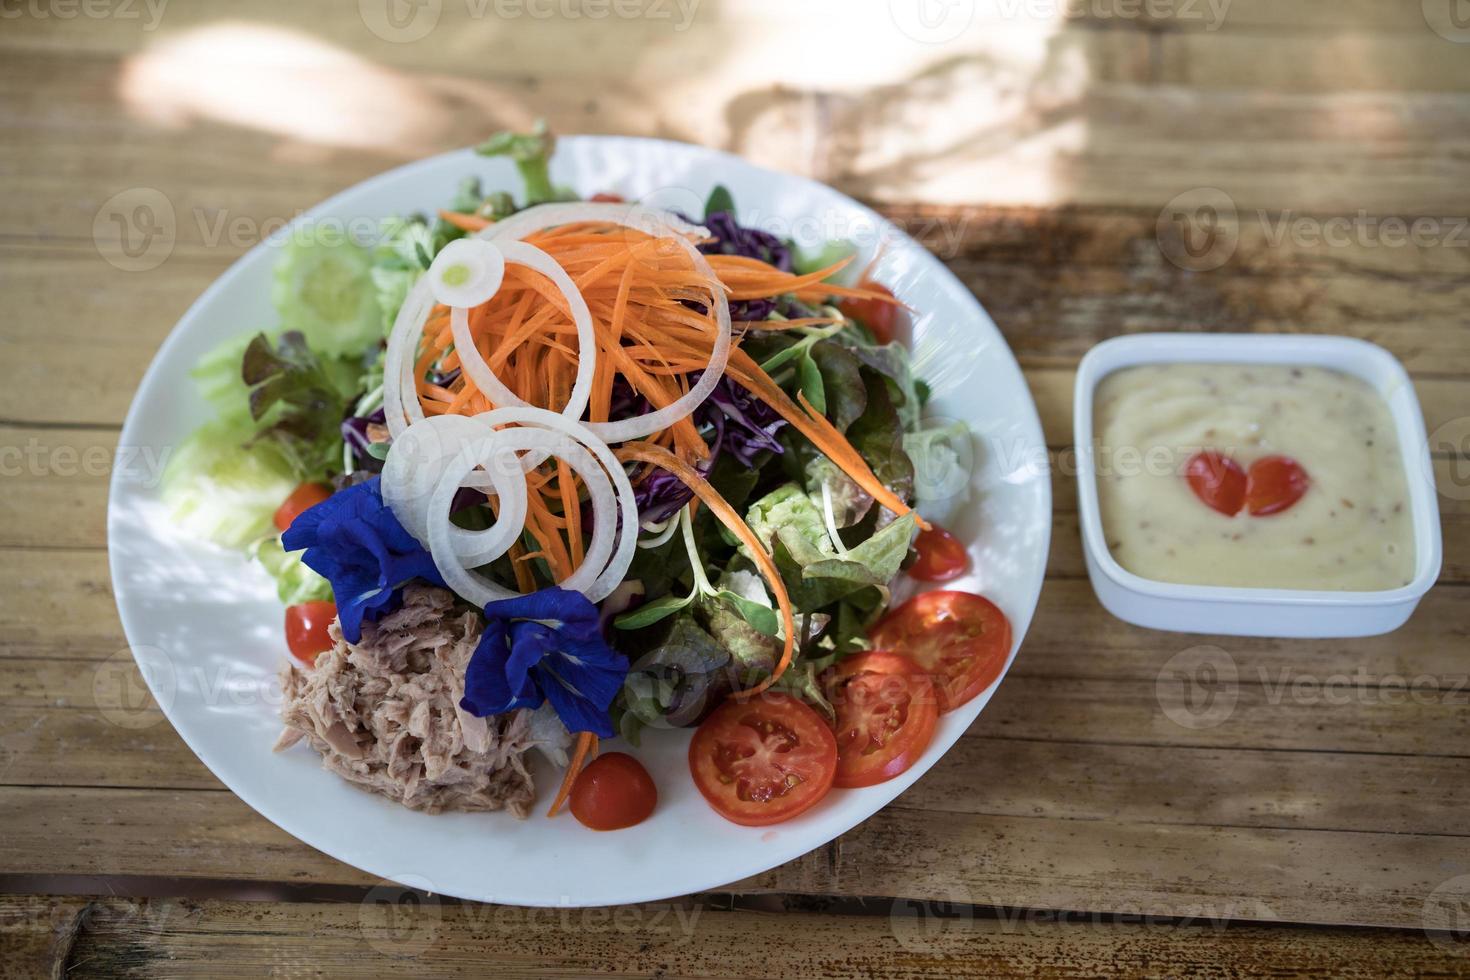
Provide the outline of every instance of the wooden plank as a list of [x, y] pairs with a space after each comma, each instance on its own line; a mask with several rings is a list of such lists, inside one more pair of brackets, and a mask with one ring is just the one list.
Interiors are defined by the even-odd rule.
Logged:
[[9, 590], [0, 612], [0, 657], [38, 655], [55, 658], [101, 660], [127, 648], [114, 603], [104, 553], [93, 551], [53, 551], [15, 550], [5, 552], [0, 574]]
[[[1452, 975], [1462, 970], [1453, 947], [1419, 933], [1230, 926], [1221, 921], [1125, 921], [1041, 915], [1019, 910], [990, 914], [959, 908], [943, 921], [940, 909], [897, 903], [872, 915], [838, 915], [788, 911], [780, 916], [678, 903], [557, 912], [450, 902], [388, 886], [369, 894], [361, 903], [278, 903], [13, 896], [0, 899], [0, 919], [7, 933], [30, 938], [17, 961], [31, 976], [54, 973], [76, 978], [151, 975], [216, 978], [261, 976], [289, 962], [294, 971], [343, 978], [371, 978], [401, 971], [409, 962], [416, 977], [433, 978], [488, 972], [504, 978], [570, 976], [753, 978], [864, 976], [884, 980], [920, 977], [1029, 976], [1245, 976], [1370, 978], [1398, 975]], [[777, 922], [799, 933], [801, 942], [768, 944], [749, 942]], [[85, 922], [70, 946], [43, 952], [53, 934], [68, 928], [85, 909]]]
[[[840, 838], [832, 852], [824, 849], [729, 888], [733, 892], [865, 896], [1147, 915], [1179, 915], [1417, 928], [1426, 897], [1449, 877], [1463, 851], [1463, 838], [1424, 835], [1121, 824], [1040, 816], [1016, 817], [914, 810], [903, 799]], [[171, 875], [192, 878], [372, 885], [371, 877], [313, 851], [263, 820], [227, 792], [0, 787], [0, 810], [12, 831], [0, 856], [0, 873], [88, 875]], [[158, 813], [175, 812], [167, 835], [159, 834]], [[1373, 888], [1365, 889], [1358, 878], [1371, 870]]]
[[[1463, 57], [1463, 48], [1428, 29], [1420, 32], [1392, 34], [1336, 34], [1306, 39], [1267, 32], [1205, 34], [1197, 32], [1166, 33], [1160, 37], [1160, 57], [1156, 82], [1202, 89], [1264, 89], [1302, 94], [1364, 90], [1401, 92], [1424, 91], [1461, 93], [1470, 88], [1470, 60]], [[1371, 59], [1361, 57], [1366, 45], [1372, 49]]]
[[64, 976], [64, 971], [58, 965], [64, 960], [80, 926], [79, 916], [88, 903], [85, 898], [53, 896], [0, 896], [0, 949], [5, 954], [0, 970], [6, 977], [25, 978]]
[[1220, 31], [1261, 33], [1265, 28], [1278, 35], [1300, 34], [1304, 46], [1322, 35], [1397, 32], [1417, 35], [1425, 31], [1425, 17], [1420, 8], [1408, 3], [1384, 3], [1373, 0], [1302, 0], [1287, 5], [1266, 0], [1232, 0], [1227, 4], [1216, 4], [1223, 11], [1218, 16], [1205, 2], [1139, 3], [1128, 0], [1090, 0], [1085, 4], [1064, 4], [1069, 21], [1096, 27], [1161, 31], [1215, 32]]
[[10, 787], [0, 790], [0, 812], [8, 822], [2, 873], [129, 875], [166, 874], [179, 877], [322, 883], [372, 884], [371, 877], [308, 847], [262, 818], [228, 791]]

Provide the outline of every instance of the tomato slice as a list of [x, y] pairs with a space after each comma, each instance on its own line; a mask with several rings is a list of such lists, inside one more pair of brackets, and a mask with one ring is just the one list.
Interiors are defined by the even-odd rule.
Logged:
[[[839, 304], [839, 309], [844, 315], [861, 323], [870, 331], [879, 344], [885, 344], [894, 340], [900, 306], [896, 304], [874, 299], [848, 299]], [[890, 297], [894, 296], [889, 289], [872, 281], [864, 280], [858, 287]]]
[[588, 200], [595, 202], [622, 203], [625, 199], [621, 195], [610, 192], [597, 192]]
[[1237, 514], [1245, 503], [1247, 491], [1247, 475], [1240, 465], [1232, 459], [1211, 449], [1196, 454], [1186, 463], [1185, 476], [1192, 490], [1203, 503], [1220, 513], [1230, 517]]
[[1245, 494], [1245, 502], [1251, 516], [1267, 516], [1283, 512], [1295, 504], [1307, 491], [1311, 484], [1309, 476], [1301, 465], [1289, 457], [1277, 455], [1264, 457], [1255, 461], [1249, 469]]
[[906, 570], [910, 576], [920, 581], [937, 582], [949, 581], [964, 574], [969, 569], [969, 556], [963, 544], [951, 533], [935, 524], [929, 530], [921, 532], [915, 540], [914, 547], [918, 553], [918, 559]]
[[942, 590], [920, 594], [889, 613], [870, 634], [875, 647], [905, 654], [934, 680], [940, 711], [949, 711], [973, 699], [1000, 676], [1011, 647], [1011, 628], [1007, 617], [991, 601], [969, 592]]
[[824, 688], [836, 712], [837, 767], [833, 785], [840, 787], [861, 787], [879, 784], [908, 770], [922, 754], [932, 739], [939, 713], [937, 697], [931, 680], [909, 658], [886, 651], [871, 651], [846, 658], [823, 675]]
[[275, 512], [274, 523], [278, 530], [285, 532], [299, 514], [332, 496], [333, 489], [325, 484], [315, 483], [303, 483], [297, 487]]
[[335, 603], [328, 601], [310, 601], [288, 607], [285, 612], [285, 629], [288, 647], [292, 655], [307, 666], [313, 666], [318, 655], [332, 647], [333, 643], [327, 629], [337, 616]]
[[608, 831], [634, 826], [652, 814], [657, 802], [657, 792], [655, 784], [644, 766], [629, 754], [615, 752], [599, 756], [586, 766], [576, 778], [570, 796], [570, 809], [578, 821], [593, 830]]
[[793, 818], [818, 803], [831, 789], [837, 764], [837, 746], [833, 733], [819, 714], [803, 702], [785, 693], [767, 691], [748, 701], [728, 700], [711, 714], [696, 731], [689, 748], [689, 765], [697, 788], [715, 810], [729, 821], [748, 826], [763, 826]]

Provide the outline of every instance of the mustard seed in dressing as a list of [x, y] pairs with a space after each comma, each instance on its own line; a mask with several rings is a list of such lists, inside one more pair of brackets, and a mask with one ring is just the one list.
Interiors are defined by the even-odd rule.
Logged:
[[[1405, 470], [1388, 406], [1364, 380], [1318, 367], [1211, 364], [1160, 364], [1123, 369], [1104, 378], [1097, 388], [1094, 406], [1095, 455], [1102, 523], [1113, 557], [1127, 570], [1148, 579], [1187, 584], [1275, 588], [1378, 591], [1404, 586], [1413, 579], [1415, 556]], [[1266, 456], [1288, 456], [1311, 477], [1307, 491], [1284, 511], [1257, 517], [1243, 510], [1229, 517], [1199, 499], [1183, 475], [1186, 462], [1201, 450], [1214, 450], [1246, 468]]]

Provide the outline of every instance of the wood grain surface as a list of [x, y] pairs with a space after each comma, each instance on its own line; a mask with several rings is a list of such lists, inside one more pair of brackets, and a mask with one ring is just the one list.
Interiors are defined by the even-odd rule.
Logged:
[[[402, 4], [296, 2], [159, 4], [33, 0], [0, 7], [0, 366], [0, 976], [25, 976], [442, 975], [491, 970], [501, 976], [1380, 976], [1470, 974], [1470, 313], [1470, 32], [1435, 0], [983, 2], [917, 3], [632, 0], [599, 18], [597, 0]], [[890, 807], [826, 847], [723, 892], [659, 906], [546, 913], [454, 902], [384, 884], [302, 845], [248, 809], [196, 760], [143, 690], [110, 596], [105, 527], [106, 484], [115, 467], [155, 465], [118, 442], [122, 418], [153, 353], [191, 301], [276, 223], [379, 171], [543, 116], [560, 132], [631, 133], [697, 141], [820, 179], [873, 203], [942, 258], [985, 305], [1023, 366], [1050, 444], [1056, 514], [1048, 574], [1033, 628], [998, 695], [957, 747]], [[1130, 628], [1102, 611], [1085, 579], [1077, 523], [1070, 412], [1076, 362], [1102, 338], [1152, 330], [1332, 333], [1373, 340], [1405, 362], [1425, 412], [1444, 528], [1444, 572], [1408, 626], [1384, 638], [1305, 642], [1176, 635]], [[150, 268], [119, 259], [107, 217], [143, 188], [167, 201], [169, 248]], [[1229, 711], [1206, 715], [1171, 673], [1172, 657], [1202, 645], [1217, 648], [1234, 668]], [[1213, 187], [1229, 202], [1217, 264], [1183, 254], [1169, 208]]]

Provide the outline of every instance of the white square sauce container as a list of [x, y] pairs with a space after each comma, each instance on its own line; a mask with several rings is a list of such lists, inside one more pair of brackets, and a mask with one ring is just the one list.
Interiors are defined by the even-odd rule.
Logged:
[[[1120, 619], [1144, 627], [1183, 632], [1299, 638], [1368, 636], [1392, 631], [1403, 624], [1438, 577], [1443, 556], [1437, 496], [1423, 419], [1413, 386], [1403, 366], [1387, 351], [1364, 340], [1335, 336], [1238, 334], [1140, 334], [1111, 339], [1094, 347], [1081, 362], [1075, 382], [1074, 420], [1081, 533], [1090, 582], [1103, 607]], [[1161, 363], [1280, 364], [1334, 369], [1364, 379], [1386, 401], [1393, 419], [1406, 472], [1416, 557], [1414, 580], [1402, 587], [1378, 592], [1225, 587], [1168, 583], [1144, 578], [1125, 570], [1111, 555], [1104, 536], [1098, 499], [1092, 410], [1097, 386], [1103, 378], [1124, 367]]]

